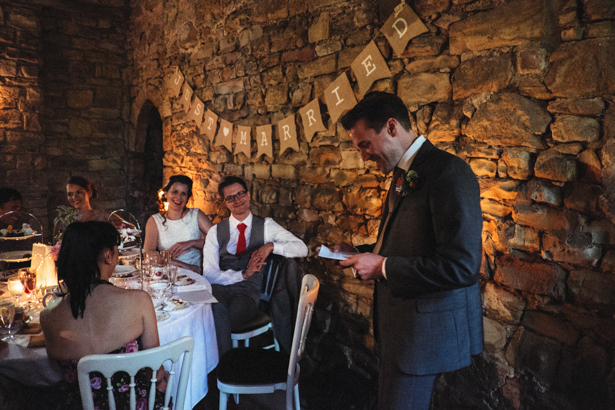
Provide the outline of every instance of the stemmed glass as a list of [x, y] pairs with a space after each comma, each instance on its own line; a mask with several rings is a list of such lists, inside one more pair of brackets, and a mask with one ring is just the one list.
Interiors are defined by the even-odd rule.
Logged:
[[23, 286], [24, 292], [27, 296], [28, 301], [28, 305], [32, 306], [36, 305], [36, 296], [34, 295], [34, 291], [36, 288], [36, 283], [37, 277], [36, 270], [29, 268], [23, 268], [19, 270], [18, 276]]
[[11, 328], [14, 320], [15, 314], [15, 305], [12, 299], [6, 298], [0, 300], [0, 319], [4, 327], [8, 329], [8, 336], [4, 337], [2, 341], [10, 340], [14, 339], [14, 335], [11, 332]]
[[16, 306], [17, 305], [19, 305], [20, 296], [22, 295], [24, 291], [24, 287], [19, 277], [20, 276], [13, 276], [8, 279], [7, 284], [8, 289], [12, 296], [14, 297]]

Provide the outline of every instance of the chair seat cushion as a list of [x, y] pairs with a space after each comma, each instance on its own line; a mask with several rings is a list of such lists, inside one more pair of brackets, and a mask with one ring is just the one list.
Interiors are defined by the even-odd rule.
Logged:
[[272, 321], [269, 316], [263, 312], [259, 310], [255, 317], [246, 323], [241, 325], [236, 329], [232, 329], [231, 333], [242, 333], [249, 332], [267, 325]]
[[220, 360], [217, 370], [217, 376], [219, 381], [227, 384], [254, 385], [278, 383], [286, 381], [289, 362], [289, 355], [273, 350], [269, 350], [253, 348], [234, 348], [225, 353]]

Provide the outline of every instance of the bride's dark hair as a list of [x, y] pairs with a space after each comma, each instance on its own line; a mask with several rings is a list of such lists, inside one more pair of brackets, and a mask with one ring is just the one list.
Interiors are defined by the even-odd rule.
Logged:
[[64, 232], [57, 262], [58, 272], [58, 280], [62, 280], [65, 284], [64, 295], [68, 295], [72, 314], [74, 318], [83, 317], [86, 299], [91, 293], [92, 289], [101, 282], [101, 275], [99, 263], [102, 252], [106, 249], [113, 251], [115, 246], [119, 245], [120, 235], [114, 226], [106, 222], [94, 221], [76, 222], [69, 225]]

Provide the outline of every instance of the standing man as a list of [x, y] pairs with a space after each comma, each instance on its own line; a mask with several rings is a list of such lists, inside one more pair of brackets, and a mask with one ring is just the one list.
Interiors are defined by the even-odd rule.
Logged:
[[235, 176], [226, 176], [219, 184], [218, 191], [231, 213], [230, 218], [224, 220], [211, 228], [207, 235], [203, 251], [203, 274], [212, 285], [212, 292], [219, 303], [212, 304], [219, 353], [220, 357], [232, 346], [231, 331], [252, 319], [257, 311], [261, 292], [262, 275], [260, 271], [265, 264], [265, 259], [272, 253], [290, 258], [305, 257], [308, 252], [307, 246], [298, 238], [270, 218], [263, 219], [250, 213], [251, 197], [244, 180]]
[[[374, 280], [374, 327], [380, 346], [379, 410], [405, 409], [420, 410], [429, 408], [434, 382], [438, 375], [470, 365], [472, 355], [480, 353], [483, 347], [481, 300], [478, 281], [482, 250], [482, 220], [479, 185], [471, 169], [462, 159], [436, 148], [422, 136], [418, 137], [412, 130], [407, 108], [398, 96], [382, 92], [372, 92], [341, 118], [341, 123], [360, 152], [364, 161], [374, 160], [382, 173], [394, 172], [384, 210], [376, 244], [360, 246], [359, 253], [340, 263], [344, 266], [352, 266], [361, 280]], [[353, 247], [344, 243], [336, 246], [336, 251], [349, 251]]]

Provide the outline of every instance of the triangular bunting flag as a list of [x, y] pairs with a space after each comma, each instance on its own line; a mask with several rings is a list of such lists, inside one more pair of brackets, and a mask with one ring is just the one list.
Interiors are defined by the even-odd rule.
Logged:
[[354, 61], [351, 66], [356, 77], [361, 95], [364, 95], [375, 81], [384, 78], [391, 77], [392, 75], [386, 63], [374, 41], [371, 41], [368, 46], [364, 49]]
[[188, 120], [194, 120], [196, 123], [198, 129], [201, 125], [203, 116], [204, 106], [203, 102], [197, 97], [195, 97], [192, 103], [189, 113], [187, 117]]
[[175, 99], [176, 98], [178, 97], [182, 88], [182, 86], [184, 82], [184, 77], [179, 67], [178, 68], [177, 66], [175, 71], [171, 77], [168, 83], [168, 88], [172, 90], [172, 95]]
[[381, 30], [388, 40], [393, 49], [398, 56], [402, 55], [409, 41], [413, 38], [428, 31], [428, 29], [423, 23], [412, 9], [405, 3], [401, 9], [396, 8], [394, 12], [385, 23]]
[[226, 147], [229, 152], [232, 152], [232, 140], [233, 124], [228, 121], [221, 119], [220, 122], [220, 126], [215, 141], [215, 146], [222, 146]]
[[183, 85], [182, 95], [180, 99], [182, 108], [186, 113], [190, 109], [191, 103], [191, 99], [193, 92], [192, 88], [191, 88], [187, 82]]
[[270, 123], [266, 125], [256, 127], [256, 132], [255, 139], [258, 147], [257, 160], [261, 155], [265, 155], [273, 159], [272, 131], [272, 127]]
[[325, 131], [326, 129], [322, 121], [319, 102], [318, 103], [318, 99], [314, 99], [309, 103], [305, 106], [299, 110], [302, 120], [304, 132], [307, 140], [311, 142], [314, 134], [319, 131]]
[[297, 137], [295, 119], [295, 115], [292, 115], [278, 122], [277, 126], [279, 141], [280, 139], [280, 155], [282, 155], [288, 147], [289, 148], [299, 152], [298, 138]]
[[250, 159], [251, 153], [251, 127], [238, 125], [236, 128], [235, 139], [234, 138], [235, 146], [235, 150], [234, 154], [236, 155], [242, 152]]
[[332, 120], [335, 124], [344, 111], [353, 108], [357, 103], [355, 96], [345, 72], [325, 89], [324, 96], [326, 104]]
[[203, 123], [200, 130], [200, 134], [205, 134], [209, 138], [210, 142], [213, 142], [216, 134], [218, 115], [208, 109], [205, 114]]

